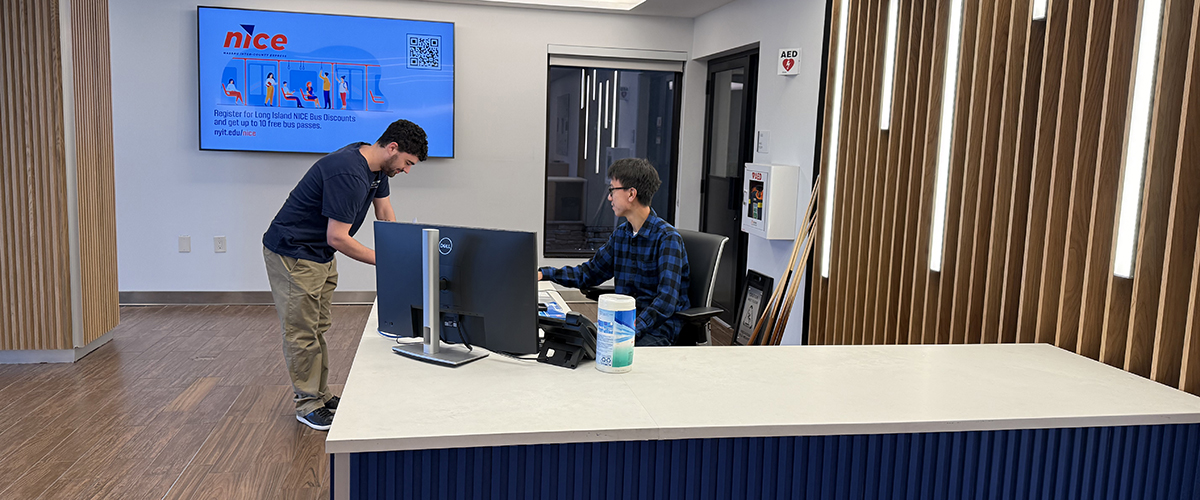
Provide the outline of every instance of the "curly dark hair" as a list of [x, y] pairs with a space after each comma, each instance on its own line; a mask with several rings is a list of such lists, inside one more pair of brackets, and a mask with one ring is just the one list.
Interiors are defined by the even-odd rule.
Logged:
[[648, 160], [640, 158], [626, 158], [614, 162], [608, 169], [607, 177], [611, 180], [620, 181], [623, 187], [631, 187], [637, 190], [637, 201], [644, 206], [650, 206], [652, 198], [662, 183], [657, 171]]
[[418, 125], [408, 120], [400, 119], [390, 124], [385, 131], [375, 143], [380, 146], [386, 146], [393, 142], [397, 143], [400, 151], [416, 156], [419, 161], [426, 161], [428, 152], [428, 144], [426, 132]]

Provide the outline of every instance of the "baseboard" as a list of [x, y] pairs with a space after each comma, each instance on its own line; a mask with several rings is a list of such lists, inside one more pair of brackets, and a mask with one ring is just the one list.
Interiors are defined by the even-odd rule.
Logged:
[[0, 350], [0, 364], [28, 364], [51, 363], [74, 363], [112, 339], [112, 330], [85, 346], [72, 349], [38, 350]]
[[[121, 291], [119, 295], [119, 304], [125, 306], [150, 305], [274, 305], [270, 291], [245, 291], [241, 292], [219, 291]], [[369, 305], [374, 302], [376, 293], [372, 291], [334, 291], [332, 303], [342, 305]]]

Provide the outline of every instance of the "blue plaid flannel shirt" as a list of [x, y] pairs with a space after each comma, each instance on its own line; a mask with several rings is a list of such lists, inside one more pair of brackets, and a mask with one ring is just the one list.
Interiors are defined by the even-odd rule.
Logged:
[[559, 268], [547, 267], [540, 269], [544, 277], [562, 285], [577, 288], [593, 287], [611, 278], [615, 278], [615, 293], [635, 297], [637, 310], [636, 327], [636, 345], [671, 345], [680, 332], [682, 324], [678, 319], [672, 319], [673, 313], [689, 308], [688, 290], [690, 271], [681, 236], [675, 229], [652, 212], [638, 233], [634, 234], [628, 222], [621, 224], [591, 260], [578, 266]]

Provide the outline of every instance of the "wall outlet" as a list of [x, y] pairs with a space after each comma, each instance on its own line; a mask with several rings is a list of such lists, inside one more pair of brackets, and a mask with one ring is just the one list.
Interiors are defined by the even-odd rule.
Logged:
[[758, 132], [757, 137], [756, 152], [763, 154], [769, 154], [770, 132], [768, 131], [762, 130]]
[[226, 236], [214, 236], [214, 251], [217, 253], [226, 253]]
[[191, 253], [191, 240], [189, 235], [183, 235], [178, 237], [178, 251], [181, 253]]

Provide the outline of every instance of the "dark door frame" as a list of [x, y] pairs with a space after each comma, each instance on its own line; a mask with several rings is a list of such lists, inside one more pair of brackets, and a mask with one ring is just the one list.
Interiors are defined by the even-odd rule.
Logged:
[[[704, 146], [703, 172], [701, 178], [700, 221], [700, 230], [706, 233], [708, 226], [707, 214], [708, 178], [710, 170], [712, 139], [710, 135], [713, 118], [712, 102], [713, 78], [715, 73], [739, 67], [745, 67], [744, 100], [742, 111], [743, 127], [738, 160], [744, 172], [744, 163], [753, 162], [758, 77], [759, 53], [757, 47], [748, 50], [714, 59], [708, 62], [706, 76]], [[742, 300], [740, 296], [744, 283], [747, 265], [748, 235], [744, 232], [739, 231], [738, 238], [730, 243], [737, 245], [738, 255], [733, 295], [735, 303], [730, 305], [736, 308]], [[741, 186], [742, 176], [738, 175], [737, 185]]]

